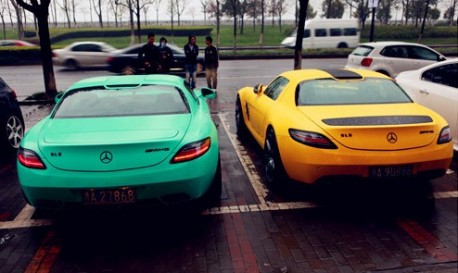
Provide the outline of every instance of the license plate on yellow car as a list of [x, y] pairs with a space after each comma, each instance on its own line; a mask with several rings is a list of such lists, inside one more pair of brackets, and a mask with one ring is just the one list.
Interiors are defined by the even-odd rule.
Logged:
[[136, 195], [134, 189], [128, 188], [122, 188], [118, 189], [92, 189], [83, 191], [83, 204], [99, 204], [101, 205], [106, 204], [115, 204], [134, 203], [136, 199]]
[[413, 166], [411, 165], [400, 165], [396, 166], [378, 166], [370, 167], [369, 170], [369, 175], [370, 177], [381, 178], [400, 177], [411, 176], [413, 173]]

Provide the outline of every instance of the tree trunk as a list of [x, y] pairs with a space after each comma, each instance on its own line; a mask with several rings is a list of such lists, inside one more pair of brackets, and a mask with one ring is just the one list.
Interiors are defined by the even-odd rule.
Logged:
[[42, 63], [43, 75], [44, 77], [45, 91], [49, 99], [53, 99], [57, 93], [56, 83], [55, 78], [53, 67], [52, 58], [52, 51], [51, 47], [49, 30], [48, 21], [48, 13], [44, 14], [36, 15], [38, 20], [40, 43], [40, 48]]
[[301, 69], [302, 61], [302, 52], [303, 38], [305, 25], [306, 15], [309, 0], [298, 0], [300, 1], [299, 14], [299, 18], [297, 34], [295, 47], [294, 62], [294, 69], [297, 70]]

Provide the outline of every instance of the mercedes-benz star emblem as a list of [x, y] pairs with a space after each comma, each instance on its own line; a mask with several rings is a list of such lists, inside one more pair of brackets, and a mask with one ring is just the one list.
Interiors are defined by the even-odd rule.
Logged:
[[396, 143], [398, 138], [396, 134], [392, 132], [391, 132], [387, 134], [387, 138], [386, 136], [388, 142], [392, 144]]
[[113, 158], [113, 156], [111, 152], [107, 151], [103, 151], [100, 155], [100, 161], [105, 164], [107, 164], [111, 162]]

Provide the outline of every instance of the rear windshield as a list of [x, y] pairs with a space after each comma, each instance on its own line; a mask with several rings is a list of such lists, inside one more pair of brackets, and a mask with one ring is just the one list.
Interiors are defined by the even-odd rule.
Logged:
[[369, 46], [359, 46], [350, 54], [360, 56], [368, 56], [369, 54], [374, 48]]
[[363, 80], [345, 80], [325, 79], [306, 81], [299, 84], [296, 93], [296, 102], [298, 106], [313, 105], [337, 105], [360, 104], [375, 104], [398, 103], [406, 103], [412, 101], [399, 86], [389, 79], [367, 78]]
[[153, 115], [176, 114], [189, 113], [189, 108], [182, 92], [174, 86], [164, 85], [149, 85], [140, 87], [128, 88], [110, 89], [108, 90], [102, 87], [97, 87], [93, 89], [75, 90], [69, 92], [62, 98], [54, 115], [54, 118], [72, 118], [95, 117], [112, 117], [142, 115]]

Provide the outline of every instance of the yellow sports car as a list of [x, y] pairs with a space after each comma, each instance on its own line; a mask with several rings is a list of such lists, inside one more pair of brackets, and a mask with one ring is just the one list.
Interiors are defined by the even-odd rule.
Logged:
[[287, 177], [306, 183], [314, 183], [325, 178], [350, 177], [384, 179], [399, 178], [430, 179], [443, 176], [450, 165], [453, 155], [450, 129], [446, 121], [438, 114], [413, 102], [407, 94], [390, 78], [376, 72], [364, 70], [332, 69], [327, 70], [307, 69], [283, 72], [267, 86], [260, 85], [240, 89], [237, 94], [236, 107], [236, 118], [237, 134], [241, 137], [249, 132], [264, 150], [266, 183], [277, 186]]

